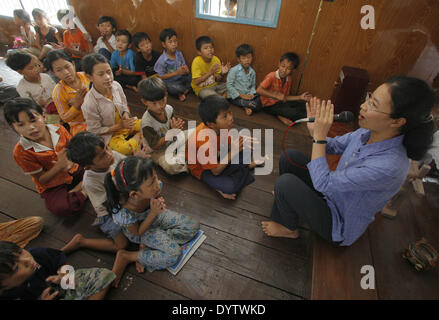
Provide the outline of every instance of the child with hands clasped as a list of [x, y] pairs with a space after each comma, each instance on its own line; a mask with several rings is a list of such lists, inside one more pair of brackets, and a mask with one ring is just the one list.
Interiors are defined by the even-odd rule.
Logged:
[[151, 157], [154, 162], [159, 165], [169, 174], [177, 174], [183, 172], [187, 172], [187, 167], [183, 159], [179, 163], [171, 164], [166, 159], [166, 152], [167, 148], [173, 141], [166, 141], [165, 137], [168, 131], [172, 129], [176, 129], [183, 130], [184, 122], [181, 118], [175, 118], [173, 112], [173, 107], [167, 104], [167, 92], [165, 83], [158, 76], [140, 81], [137, 89], [141, 96], [142, 103], [147, 107], [147, 111], [143, 115], [141, 123], [144, 144], [153, 149]]
[[158, 179], [152, 160], [138, 157], [131, 156], [119, 162], [115, 169], [105, 177], [105, 186], [107, 194], [107, 210], [112, 213], [114, 222], [120, 225], [125, 236], [132, 242], [141, 245], [138, 251], [119, 250], [114, 264], [113, 271], [116, 275], [114, 285], [117, 286], [125, 268], [130, 262], [138, 262], [137, 269], [141, 273], [144, 267], [150, 272], [167, 268], [175, 264], [182, 253], [181, 245], [191, 240], [199, 230], [199, 222], [188, 216], [166, 209], [165, 201], [161, 195], [161, 183]]
[[306, 92], [298, 96], [291, 95], [292, 87], [292, 81], [291, 74], [298, 66], [300, 62], [298, 55], [292, 52], [290, 52], [283, 55], [280, 59], [278, 70], [274, 72], [269, 73], [261, 83], [257, 89], [257, 93], [261, 95], [262, 109], [266, 113], [276, 116], [281, 121], [288, 126], [297, 120], [306, 117], [306, 108], [305, 103], [310, 100], [312, 96], [310, 93]]
[[7, 122], [21, 137], [14, 149], [14, 159], [27, 175], [31, 175], [38, 192], [45, 201], [46, 208], [54, 214], [60, 216], [72, 215], [80, 212], [84, 205], [87, 195], [82, 189], [82, 179], [84, 170], [67, 159], [65, 148], [71, 139], [70, 135], [64, 127], [54, 124], [45, 124], [42, 108], [28, 98], [17, 98], [7, 102], [4, 109], [4, 115]]
[[83, 110], [87, 125], [87, 130], [94, 133], [102, 136], [106, 144], [112, 149], [124, 155], [131, 155], [141, 147], [140, 120], [131, 116], [127, 104], [127, 99], [120, 84], [113, 80], [113, 75], [111, 67], [106, 58], [99, 54], [94, 53], [86, 56], [83, 60], [83, 66], [86, 73], [93, 85], [90, 91], [84, 99]]
[[68, 124], [70, 127], [70, 132], [73, 136], [79, 132], [86, 130], [86, 125], [82, 110], [82, 105], [90, 83], [89, 80], [83, 72], [76, 72], [75, 65], [73, 61], [61, 50], [53, 50], [48, 53], [45, 63], [47, 68], [60, 80], [53, 90], [52, 97], [61, 120]]
[[106, 57], [109, 61], [111, 58], [111, 54], [115, 51], [116, 47], [116, 38], [114, 34], [116, 30], [117, 26], [115, 21], [113, 17], [107, 16], [103, 16], [98, 19], [97, 27], [101, 35], [98, 39], [96, 44], [94, 48], [94, 52], [99, 53]]
[[222, 64], [219, 58], [214, 55], [214, 47], [213, 40], [207, 36], [202, 36], [196, 39], [196, 47], [198, 55], [192, 62], [192, 87], [196, 95], [203, 99], [210, 95], [221, 95], [226, 98], [227, 87], [226, 83], [218, 83], [217, 81], [221, 80], [223, 76], [227, 74], [231, 66], [230, 61], [226, 64]]
[[171, 28], [166, 28], [160, 34], [160, 39], [164, 50], [162, 54], [158, 59], [154, 67], [155, 71], [161, 79], [165, 81], [168, 91], [170, 95], [178, 97], [180, 101], [185, 101], [186, 97], [190, 90], [191, 86], [191, 76], [190, 71], [186, 63], [182, 52], [178, 50], [178, 44], [177, 33]]

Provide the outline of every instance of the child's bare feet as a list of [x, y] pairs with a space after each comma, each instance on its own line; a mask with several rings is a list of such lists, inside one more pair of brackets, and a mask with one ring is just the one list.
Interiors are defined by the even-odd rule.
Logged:
[[283, 237], [295, 239], [299, 238], [299, 233], [298, 229], [292, 231], [284, 226], [280, 224], [273, 221], [264, 221], [260, 224], [262, 224], [262, 228], [265, 234], [269, 236], [276, 237]]
[[81, 234], [77, 234], [60, 250], [63, 251], [65, 253], [69, 253], [78, 249], [81, 247], [81, 242], [85, 239]]
[[179, 100], [182, 102], [184, 102], [186, 99], [187, 98], [185, 93], [183, 93], [179, 95]]
[[115, 273], [116, 277], [113, 282], [112, 285], [113, 287], [117, 288], [122, 277], [124, 271], [127, 265], [132, 262], [137, 261], [137, 257], [138, 253], [136, 252], [132, 252], [128, 251], [121, 249], [123, 250], [118, 250], [112, 271]]
[[280, 121], [286, 125], [289, 126], [294, 122], [289, 119], [282, 116], [277, 116]]
[[224, 198], [232, 200], [236, 200], [236, 194], [228, 194], [224, 193], [219, 190], [217, 190]]
[[139, 263], [141, 262], [136, 261], [136, 269], [138, 273], [144, 273], [145, 269], [143, 265], [141, 264]]
[[136, 86], [126, 85], [126, 87], [136, 92], [137, 94], [138, 90]]
[[265, 164], [265, 161], [261, 159], [259, 160], [255, 160], [249, 165], [249, 169], [251, 170], [255, 168], [255, 167], [262, 166]]
[[246, 108], [244, 108], [245, 110], [246, 115], [250, 116], [250, 114], [251, 116], [253, 112], [252, 109], [244, 107]]

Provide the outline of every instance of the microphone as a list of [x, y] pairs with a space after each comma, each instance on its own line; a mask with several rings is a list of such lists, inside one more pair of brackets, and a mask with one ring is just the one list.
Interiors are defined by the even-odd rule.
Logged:
[[[334, 117], [334, 122], [341, 122], [345, 123], [353, 121], [354, 117], [353, 113], [349, 111], [344, 111], [338, 114], [334, 114], [333, 119]], [[309, 118], [305, 118], [297, 120], [296, 123], [310, 122], [314, 122], [315, 120], [314, 116]]]

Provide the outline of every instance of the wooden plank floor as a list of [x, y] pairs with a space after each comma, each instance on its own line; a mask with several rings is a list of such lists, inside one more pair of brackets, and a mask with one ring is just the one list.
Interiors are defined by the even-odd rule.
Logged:
[[[309, 299], [311, 287], [312, 241], [308, 230], [303, 226], [301, 240], [268, 238], [261, 230], [260, 222], [269, 218], [272, 201], [271, 191], [278, 173], [278, 162], [283, 125], [265, 114], [249, 118], [238, 108], [234, 112], [236, 125], [240, 128], [266, 128], [277, 127], [274, 134], [276, 141], [273, 173], [268, 176], [256, 176], [256, 181], [245, 189], [235, 201], [226, 200], [189, 175], [166, 176], [159, 170], [159, 175], [164, 184], [163, 194], [169, 208], [180, 212], [184, 212], [198, 219], [207, 236], [206, 240], [176, 277], [166, 271], [138, 274], [133, 265], [128, 268], [118, 289], [112, 289], [108, 297], [112, 299], [279, 299], [286, 300]], [[5, 124], [3, 117], [0, 123], [0, 151], [3, 156], [0, 165], [0, 222], [36, 214], [45, 218], [45, 226], [41, 235], [28, 246], [46, 246], [60, 248], [77, 233], [90, 237], [101, 237], [102, 233], [90, 226], [94, 218], [90, 203], [78, 217], [62, 219], [51, 215], [44, 206], [44, 202], [35, 191], [32, 181], [23, 174], [12, 158], [12, 149], [19, 137]], [[99, 266], [111, 267], [115, 255], [88, 250], [79, 250], [68, 257], [76, 267]], [[183, 103], [169, 98], [169, 103], [174, 106], [176, 114], [186, 120], [193, 119], [199, 123], [196, 97], [190, 96], [187, 102]], [[145, 110], [134, 92], [127, 92], [132, 113], [141, 118]], [[0, 71], [7, 84], [14, 84], [20, 77], [7, 69], [1, 60]], [[285, 145], [306, 150], [308, 139], [298, 139], [291, 133]], [[293, 130], [302, 136], [304, 127], [299, 127]]]
[[[159, 169], [159, 175], [164, 184], [163, 194], [169, 208], [192, 215], [201, 222], [201, 227], [207, 235], [207, 239], [176, 277], [166, 271], [138, 274], [133, 265], [128, 268], [118, 289], [111, 289], [108, 299], [265, 299], [286, 300], [309, 299], [313, 297], [331, 299], [439, 299], [439, 277], [438, 270], [422, 275], [415, 273], [407, 263], [400, 258], [400, 252], [408, 243], [422, 236], [427, 237], [435, 247], [439, 247], [439, 206], [439, 187], [426, 184], [427, 199], [420, 199], [415, 196], [408, 198], [403, 210], [395, 220], [384, 219], [379, 215], [360, 240], [350, 248], [337, 248], [323, 243], [309, 232], [306, 224], [301, 225], [301, 238], [297, 240], [272, 238], [265, 236], [260, 227], [260, 222], [269, 217], [273, 199], [271, 193], [275, 180], [279, 174], [278, 161], [281, 150], [281, 141], [285, 127], [276, 119], [265, 114], [257, 114], [249, 117], [244, 114], [243, 110], [232, 106], [236, 126], [240, 128], [259, 129], [273, 129], [273, 171], [271, 175], [256, 177], [256, 181], [244, 189], [236, 201], [226, 200], [189, 175], [167, 176]], [[25, 176], [12, 158], [12, 149], [19, 138], [5, 123], [1, 115], [0, 126], [0, 155], [0, 222], [32, 215], [42, 216], [45, 220], [44, 230], [38, 238], [30, 243], [29, 247], [45, 246], [60, 248], [78, 232], [87, 237], [102, 237], [100, 231], [90, 226], [95, 216], [90, 203], [78, 217], [61, 219], [52, 215], [47, 211], [30, 178]], [[67, 258], [77, 267], [101, 266], [111, 268], [114, 258], [113, 254], [80, 249]], [[176, 114], [186, 120], [200, 121], [197, 109], [198, 99], [191, 94], [184, 103], [172, 98], [167, 102], [174, 107]], [[291, 129], [285, 142], [287, 148], [296, 148], [309, 155], [311, 143], [304, 124]], [[374, 265], [376, 274], [376, 290], [367, 292], [359, 290], [360, 267], [366, 264]], [[136, 93], [127, 90], [127, 97], [133, 114], [140, 118], [145, 111]], [[13, 85], [21, 78], [18, 74], [11, 71], [0, 60], [0, 72], [6, 83]]]

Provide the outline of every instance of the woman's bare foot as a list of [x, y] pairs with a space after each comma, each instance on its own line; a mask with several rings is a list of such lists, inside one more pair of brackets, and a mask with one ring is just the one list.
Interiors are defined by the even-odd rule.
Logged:
[[284, 226], [280, 224], [273, 221], [264, 221], [260, 224], [262, 224], [262, 228], [265, 234], [269, 236], [276, 237], [283, 237], [295, 239], [299, 238], [299, 233], [298, 229], [292, 231]]
[[184, 102], [186, 99], [187, 98], [185, 93], [183, 93], [179, 95], [179, 100], [182, 102]]
[[112, 271], [115, 273], [116, 277], [113, 282], [112, 285], [113, 287], [117, 288], [122, 277], [124, 271], [127, 265], [132, 262], [137, 261], [138, 252], [134, 252], [125, 250], [121, 249], [123, 250], [118, 250]]
[[62, 251], [65, 253], [69, 253], [78, 249], [82, 246], [82, 242], [85, 238], [80, 234], [76, 234], [61, 250]]
[[294, 122], [289, 119], [282, 116], [277, 116], [280, 121], [286, 125], [289, 126]]
[[217, 190], [224, 198], [232, 200], [236, 200], [236, 194], [228, 194], [224, 193], [219, 190]]
[[255, 168], [256, 167], [263, 166], [265, 163], [265, 161], [261, 159], [262, 160], [255, 160], [249, 165], [249, 169], [251, 170]]
[[250, 116], [251, 115], [252, 115], [253, 112], [252, 109], [244, 107], [246, 108], [244, 108], [246, 115]]

